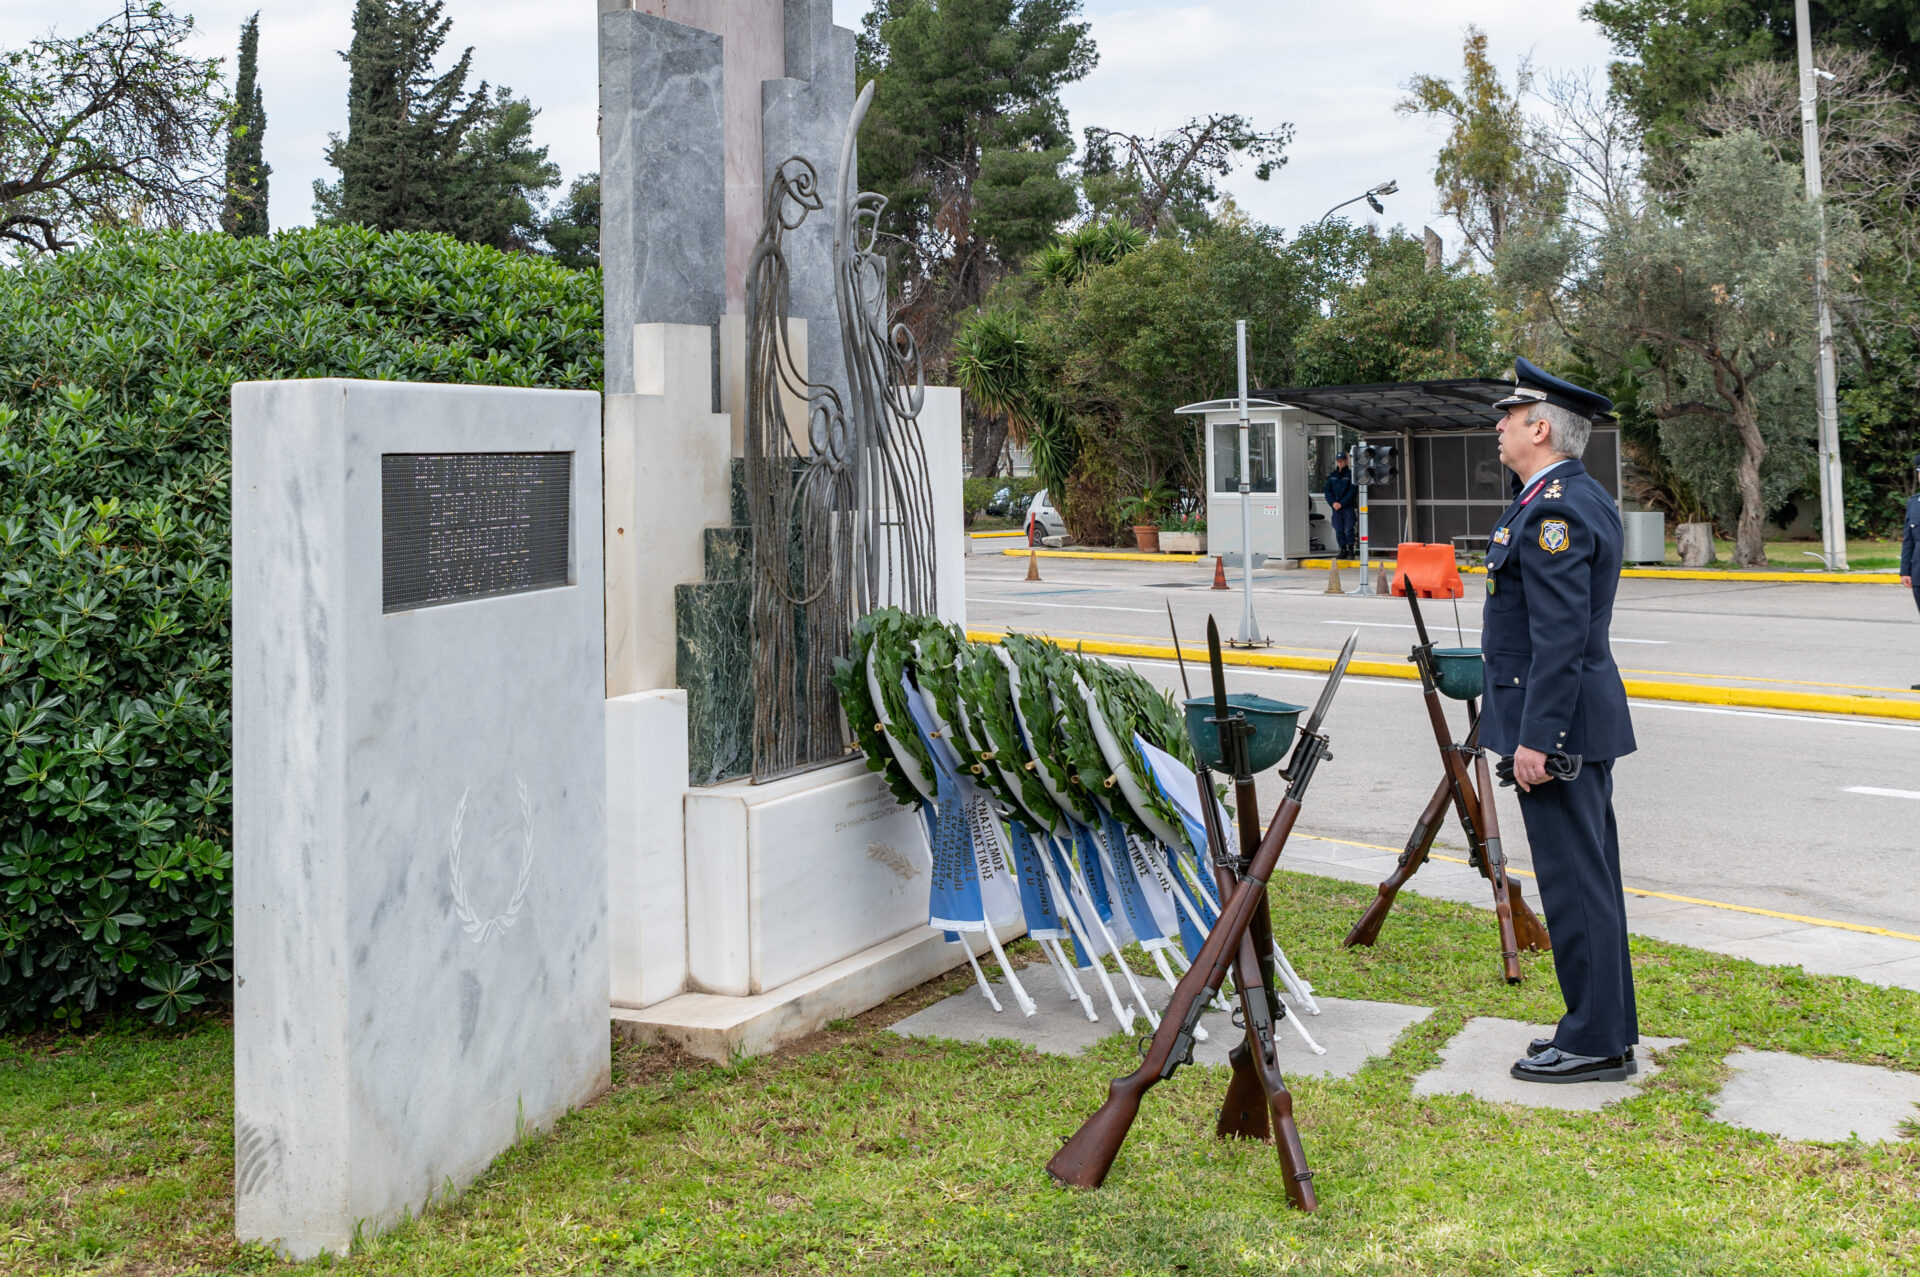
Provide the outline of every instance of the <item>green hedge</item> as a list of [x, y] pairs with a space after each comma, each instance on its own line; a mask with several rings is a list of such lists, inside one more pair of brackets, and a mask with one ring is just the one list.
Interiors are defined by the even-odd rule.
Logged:
[[240, 240], [214, 235], [138, 232], [0, 270], [0, 1027], [52, 1018], [75, 1024], [87, 1010], [131, 1001], [163, 1023], [225, 986], [231, 968], [229, 386], [239, 380], [328, 377], [597, 388], [601, 377], [600, 276], [433, 236], [342, 228]]

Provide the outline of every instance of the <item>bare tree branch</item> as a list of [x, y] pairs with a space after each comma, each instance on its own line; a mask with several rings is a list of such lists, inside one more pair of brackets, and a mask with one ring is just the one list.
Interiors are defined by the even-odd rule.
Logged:
[[0, 55], [0, 236], [46, 252], [70, 246], [92, 226], [151, 223], [172, 227], [211, 226], [222, 196], [219, 134], [230, 112], [219, 77], [219, 59], [195, 60], [179, 50], [192, 29], [192, 19], [175, 16], [158, 0], [142, 5], [126, 0], [120, 13], [77, 37], [49, 37]]

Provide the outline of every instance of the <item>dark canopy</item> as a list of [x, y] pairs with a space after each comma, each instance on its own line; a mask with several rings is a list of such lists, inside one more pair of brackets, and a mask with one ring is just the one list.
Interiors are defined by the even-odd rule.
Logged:
[[1512, 392], [1512, 381], [1488, 378], [1377, 384], [1264, 389], [1254, 392], [1258, 397], [1312, 411], [1363, 434], [1386, 431], [1444, 432], [1490, 430], [1503, 413], [1492, 405]]
[[[1499, 461], [1496, 425], [1504, 413], [1492, 405], [1511, 394], [1515, 383], [1505, 379], [1475, 378], [1379, 384], [1262, 389], [1254, 393], [1260, 398], [1315, 413], [1359, 434], [1366, 442], [1401, 447], [1396, 474], [1386, 482], [1369, 486], [1370, 538], [1377, 545], [1392, 545], [1403, 540], [1437, 542], [1459, 537], [1484, 539], [1510, 500], [1509, 473]], [[1583, 460], [1588, 471], [1617, 501], [1621, 483], [1617, 426], [1612, 417], [1599, 417]]]

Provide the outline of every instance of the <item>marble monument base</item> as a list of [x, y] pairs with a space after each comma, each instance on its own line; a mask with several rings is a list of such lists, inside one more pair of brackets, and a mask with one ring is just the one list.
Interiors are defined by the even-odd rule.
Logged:
[[[766, 1052], [875, 1005], [966, 962], [966, 951], [926, 925], [930, 857], [919, 815], [896, 802], [880, 777], [856, 759], [759, 786], [743, 780], [699, 789], [684, 786], [686, 695], [670, 690], [608, 701], [613, 1023], [629, 1039], [673, 1042], [709, 1060]], [[987, 951], [983, 933], [968, 937], [976, 953]], [[1001, 930], [1003, 940], [1022, 934], [1017, 926]]]
[[[946, 941], [941, 933], [923, 925], [778, 987], [746, 997], [694, 992], [682, 994], [644, 1009], [613, 1007], [613, 1028], [630, 1042], [675, 1044], [697, 1057], [724, 1063], [741, 1056], [765, 1054], [824, 1028], [831, 1021], [856, 1015], [967, 962], [962, 945]], [[976, 955], [989, 950], [983, 932], [966, 936]], [[1024, 927], [1014, 924], [997, 932], [1003, 943], [1024, 934]], [[1007, 1014], [1018, 1016], [1019, 1011], [1007, 1002]]]

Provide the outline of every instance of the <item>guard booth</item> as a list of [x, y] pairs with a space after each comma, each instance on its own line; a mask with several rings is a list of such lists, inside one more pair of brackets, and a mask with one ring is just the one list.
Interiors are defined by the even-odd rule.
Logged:
[[[1339, 449], [1361, 441], [1396, 448], [1399, 472], [1388, 483], [1367, 488], [1369, 543], [1384, 555], [1400, 542], [1453, 543], [1458, 549], [1481, 548], [1510, 501], [1509, 471], [1499, 462], [1496, 423], [1502, 412], [1491, 405], [1512, 393], [1512, 381], [1476, 378], [1419, 382], [1273, 389], [1255, 392], [1275, 417], [1321, 424], [1340, 433]], [[1621, 454], [1618, 428], [1611, 418], [1597, 418], [1582, 464], [1619, 505], [1621, 490]], [[1334, 448], [1321, 451], [1312, 462], [1300, 456], [1311, 472], [1303, 478], [1287, 468], [1287, 451], [1282, 444], [1280, 488], [1311, 486], [1316, 498], [1332, 465]], [[1209, 546], [1217, 529], [1227, 530], [1209, 514]], [[1318, 425], [1301, 432], [1303, 441]]]
[[[1332, 544], [1331, 525], [1321, 491], [1340, 444], [1338, 423], [1324, 415], [1280, 402], [1264, 392], [1249, 399], [1249, 438], [1251, 505], [1251, 547], [1256, 557], [1299, 559], [1327, 550]], [[1239, 400], [1223, 399], [1183, 406], [1176, 413], [1200, 417], [1205, 451], [1207, 546], [1208, 554], [1236, 555], [1241, 549], [1242, 512], [1240, 499]]]

